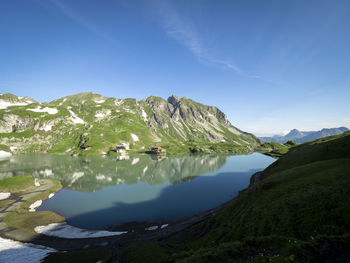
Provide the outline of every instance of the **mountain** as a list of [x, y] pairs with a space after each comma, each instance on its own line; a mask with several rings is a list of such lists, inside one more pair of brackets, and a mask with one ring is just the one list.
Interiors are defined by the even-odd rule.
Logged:
[[[0, 144], [9, 147], [13, 153], [31, 153], [29, 152], [80, 154], [105, 154], [122, 143], [129, 144], [132, 151], [145, 151], [155, 145], [165, 145], [169, 153], [186, 152], [251, 152], [261, 142], [253, 135], [239, 130], [230, 123], [225, 114], [216, 107], [204, 105], [187, 98], [179, 98], [173, 94], [166, 100], [159, 97], [151, 96], [144, 100], [139, 101], [130, 98], [124, 99], [117, 99], [88, 92], [69, 96], [45, 103], [40, 103], [28, 97], [23, 98], [10, 94], [0, 95]], [[87, 151], [82, 150], [81, 145], [90, 146]]]
[[288, 140], [292, 140], [299, 143], [302, 143], [319, 139], [324, 137], [336, 135], [349, 131], [349, 129], [345, 127], [341, 127], [337, 128], [325, 128], [321, 130], [317, 131], [300, 131], [296, 129], [291, 130], [289, 133], [284, 136], [280, 136], [276, 135], [272, 137], [260, 137], [261, 140], [265, 142], [271, 142], [284, 143], [288, 141]]

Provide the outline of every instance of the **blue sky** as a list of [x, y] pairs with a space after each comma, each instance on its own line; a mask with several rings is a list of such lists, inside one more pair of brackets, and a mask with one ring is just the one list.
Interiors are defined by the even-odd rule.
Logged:
[[166, 98], [172, 94], [188, 97], [205, 104], [217, 106], [227, 114], [232, 124], [243, 130], [260, 135], [279, 133], [295, 128], [306, 130], [315, 130], [323, 127], [350, 126], [350, 33], [350, 1], [329, 1], [281, 0], [272, 1], [178, 0], [174, 1], [160, 0], [14, 0], [0, 0], [0, 93], [10, 92], [20, 96], [29, 96], [39, 101], [48, 101], [79, 92], [90, 91], [118, 98], [133, 97], [139, 99], [154, 95]]

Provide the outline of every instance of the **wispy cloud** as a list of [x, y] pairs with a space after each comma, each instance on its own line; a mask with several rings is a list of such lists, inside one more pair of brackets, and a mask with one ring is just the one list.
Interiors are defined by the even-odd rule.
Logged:
[[112, 38], [104, 33], [97, 27], [93, 24], [88, 21], [80, 14], [67, 5], [64, 1], [60, 0], [49, 0], [54, 6], [66, 16], [81, 26], [85, 28], [91, 32], [109, 41], [115, 42], [115, 39]]
[[167, 35], [189, 50], [198, 60], [201, 63], [214, 66], [221, 67], [234, 72], [239, 75], [251, 78], [261, 78], [261, 76], [249, 74], [242, 70], [238, 65], [233, 62], [228, 58], [221, 58], [214, 56], [212, 52], [207, 48], [204, 42], [198, 34], [195, 27], [188, 21], [187, 21], [177, 13], [175, 9], [170, 6], [170, 4], [163, 0], [154, 0], [153, 2], [159, 16], [162, 24]]

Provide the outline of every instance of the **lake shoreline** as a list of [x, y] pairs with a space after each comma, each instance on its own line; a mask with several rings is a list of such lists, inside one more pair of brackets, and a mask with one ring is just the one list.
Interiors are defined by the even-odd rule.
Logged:
[[[1, 237], [22, 242], [29, 242], [37, 245], [41, 245], [56, 249], [58, 252], [63, 251], [71, 251], [83, 249], [91, 249], [101, 247], [114, 246], [122, 247], [127, 246], [136, 242], [147, 242], [158, 239], [162, 239], [178, 233], [207, 219], [213, 216], [222, 209], [233, 203], [239, 197], [239, 193], [236, 197], [216, 207], [181, 220], [172, 221], [142, 222], [144, 223], [130, 222], [108, 229], [111, 231], [128, 231], [128, 233], [116, 236], [111, 236], [91, 238], [87, 238], [73, 239], [50, 236], [43, 234], [33, 234], [26, 231], [8, 226], [6, 233], [2, 231], [0, 233]], [[146, 230], [146, 228], [150, 228], [153, 226], [159, 226], [154, 230]], [[239, 192], [245, 191], [252, 187], [251, 183], [248, 187]], [[163, 229], [161, 227], [167, 224]], [[255, 175], [254, 173], [251, 177]], [[38, 212], [33, 212], [34, 214]]]

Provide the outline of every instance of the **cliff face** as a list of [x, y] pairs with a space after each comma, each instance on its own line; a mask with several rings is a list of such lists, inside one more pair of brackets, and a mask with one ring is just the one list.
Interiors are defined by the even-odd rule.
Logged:
[[215, 107], [201, 104], [186, 98], [179, 98], [173, 94], [166, 100], [158, 97], [152, 96], [144, 100], [108, 98], [94, 93], [81, 93], [46, 103], [39, 103], [27, 97], [24, 99], [10, 94], [0, 95], [0, 101], [2, 106], [0, 110], [0, 143], [9, 146], [15, 152], [45, 152], [70, 153], [79, 151], [82, 144], [91, 146], [91, 153], [103, 153], [121, 143], [129, 143], [133, 149], [140, 151], [156, 144], [162, 144], [174, 149], [180, 148], [189, 150], [190, 146], [220, 144], [229, 144], [234, 148], [250, 152], [259, 142], [257, 138], [236, 128], [230, 123], [225, 114]]

